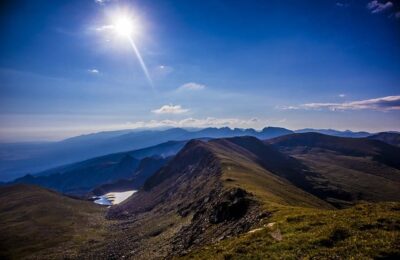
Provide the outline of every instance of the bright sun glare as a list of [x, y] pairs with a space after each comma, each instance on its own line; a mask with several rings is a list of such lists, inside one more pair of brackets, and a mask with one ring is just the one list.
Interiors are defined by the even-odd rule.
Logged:
[[136, 27], [134, 22], [129, 16], [119, 15], [119, 16], [115, 18], [113, 25], [115, 31], [118, 35], [126, 37], [130, 37], [135, 31]]

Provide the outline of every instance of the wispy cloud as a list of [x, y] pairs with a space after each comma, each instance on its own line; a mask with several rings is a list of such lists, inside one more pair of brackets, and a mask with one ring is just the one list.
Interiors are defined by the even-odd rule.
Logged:
[[88, 69], [88, 72], [94, 74], [99, 74], [100, 73], [99, 70], [94, 68], [95, 69]]
[[101, 5], [105, 4], [106, 3], [113, 1], [111, 0], [94, 0], [95, 3]]
[[348, 3], [338, 2], [336, 4], [337, 7], [345, 8], [349, 6], [349, 4]]
[[189, 109], [185, 109], [183, 108], [179, 105], [175, 105], [169, 104], [171, 105], [165, 105], [161, 107], [158, 109], [152, 110], [153, 113], [160, 114], [181, 114], [185, 113], [189, 111]]
[[202, 90], [206, 88], [206, 86], [205, 85], [193, 82], [188, 82], [190, 83], [186, 83], [182, 85], [178, 88], [178, 91], [191, 90], [197, 91], [198, 90]]
[[112, 25], [104, 25], [94, 28], [95, 30], [100, 32], [104, 31], [113, 30], [114, 28], [114, 26]]
[[381, 3], [381, 2], [377, 0], [372, 0], [374, 1], [370, 1], [367, 5], [367, 7], [371, 12], [372, 13], [380, 13], [390, 9], [393, 7], [393, 3], [389, 1], [384, 2], [386, 3]]
[[346, 94], [340, 94], [338, 95], [341, 99], [342, 98], [346, 97]]
[[388, 97], [383, 97], [371, 99], [357, 101], [338, 103], [308, 103], [297, 106], [290, 106], [280, 107], [280, 109], [293, 110], [303, 109], [310, 110], [320, 110], [327, 109], [332, 111], [355, 110], [368, 110], [383, 111], [400, 110], [400, 96], [386, 96]]

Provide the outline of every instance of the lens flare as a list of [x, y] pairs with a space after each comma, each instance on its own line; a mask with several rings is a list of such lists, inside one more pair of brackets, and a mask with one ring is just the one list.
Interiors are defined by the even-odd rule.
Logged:
[[138, 19], [133, 19], [131, 15], [125, 13], [119, 12], [121, 13], [115, 13], [112, 17], [112, 23], [110, 27], [114, 32], [118, 36], [127, 39], [135, 54], [144, 73], [146, 78], [152, 89], [154, 91], [153, 83], [146, 65], [138, 48], [134, 40], [134, 38], [138, 35], [139, 31], [140, 24]]

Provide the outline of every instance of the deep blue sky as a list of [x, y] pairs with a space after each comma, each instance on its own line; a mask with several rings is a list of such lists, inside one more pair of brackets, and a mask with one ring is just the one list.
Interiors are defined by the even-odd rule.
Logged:
[[[116, 129], [162, 126], [221, 126], [261, 128], [268, 125], [285, 127], [295, 129], [309, 127], [377, 131], [400, 129], [400, 3], [396, 1], [206, 1], [140, 1], [94, 0], [38, 1], [11, 1], [1, 4], [0, 27], [0, 141], [14, 141], [59, 139], [76, 134]], [[99, 30], [111, 23], [110, 18], [122, 12], [129, 13], [135, 18], [139, 30], [134, 39], [148, 68], [154, 87], [150, 86], [128, 41], [109, 30]]]

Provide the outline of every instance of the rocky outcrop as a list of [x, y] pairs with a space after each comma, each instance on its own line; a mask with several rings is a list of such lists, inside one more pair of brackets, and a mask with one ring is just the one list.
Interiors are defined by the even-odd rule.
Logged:
[[[173, 241], [173, 247], [172, 254], [177, 255], [181, 255], [198, 246], [208, 244], [249, 231], [251, 227], [259, 223], [261, 219], [268, 217], [271, 214], [261, 211], [259, 205], [253, 196], [244, 190], [239, 188], [233, 188], [228, 190], [222, 190], [216, 191], [208, 196], [199, 200], [191, 210], [192, 218], [191, 222], [177, 233]], [[180, 213], [186, 215], [189, 213], [187, 209], [183, 210], [181, 208]]]

